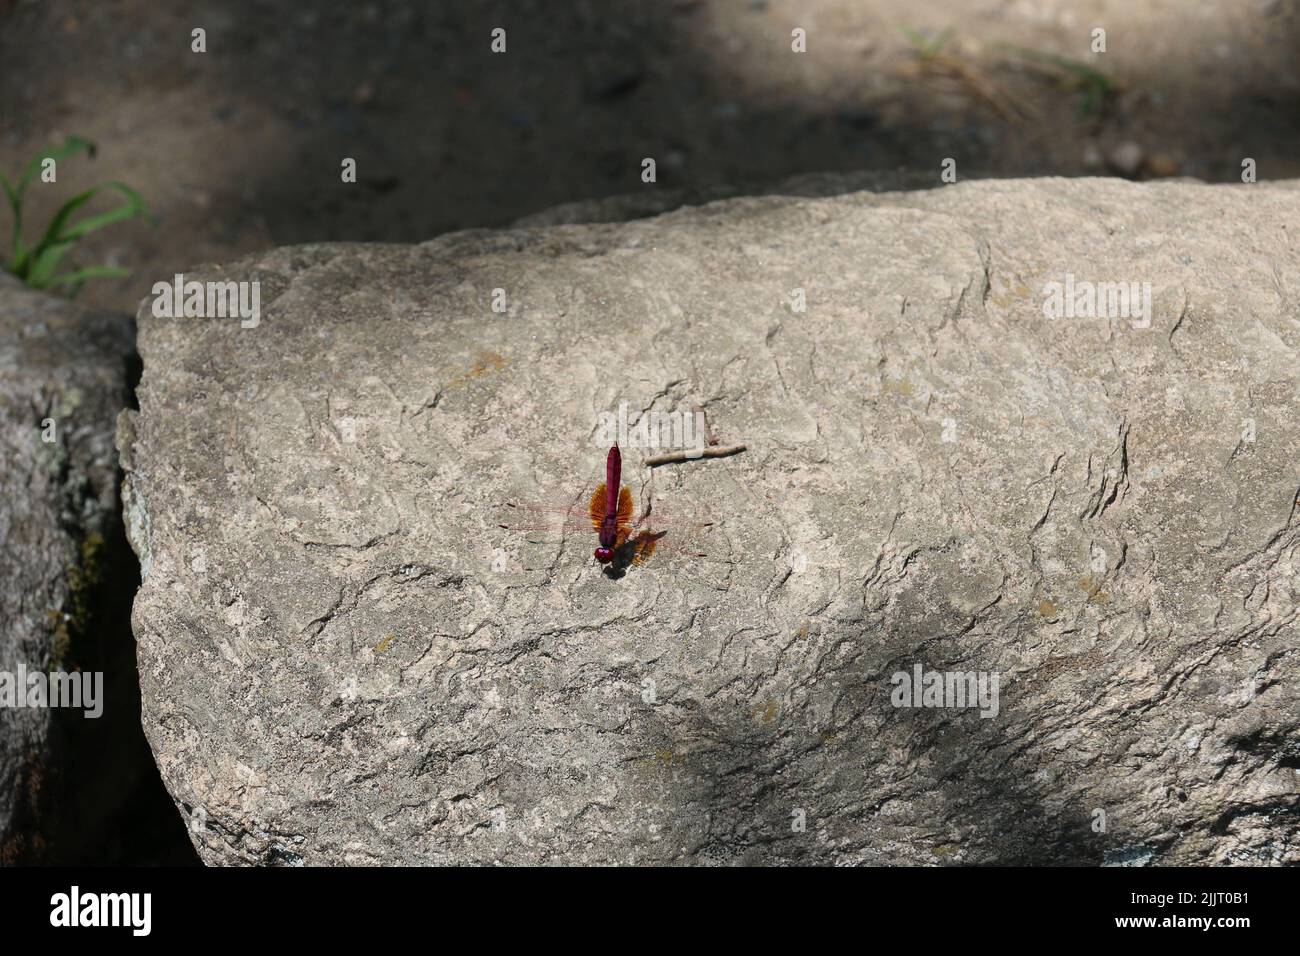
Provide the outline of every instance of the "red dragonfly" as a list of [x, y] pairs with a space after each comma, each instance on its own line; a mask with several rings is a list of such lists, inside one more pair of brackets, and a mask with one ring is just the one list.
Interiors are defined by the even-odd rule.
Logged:
[[[525, 512], [540, 513], [541, 529], [564, 532], [576, 532], [589, 529], [595, 531], [599, 538], [593, 556], [613, 574], [618, 575], [632, 565], [643, 563], [654, 554], [661, 540], [672, 530], [675, 536], [679, 531], [684, 538], [689, 530], [710, 528], [713, 522], [692, 522], [670, 521], [667, 528], [653, 529], [649, 503], [639, 517], [634, 518], [634, 502], [631, 487], [621, 483], [622, 472], [621, 453], [615, 444], [607, 453], [605, 481], [599, 484], [586, 500], [585, 506], [575, 503], [565, 508], [550, 508], [506, 503], [510, 508]], [[523, 526], [502, 524], [501, 527], [513, 530], [533, 530]], [[548, 514], [555, 516], [550, 520], [544, 520]]]

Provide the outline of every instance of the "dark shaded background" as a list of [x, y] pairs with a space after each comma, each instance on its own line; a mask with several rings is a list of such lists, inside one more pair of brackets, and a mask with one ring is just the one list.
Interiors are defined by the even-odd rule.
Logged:
[[[809, 171], [907, 168], [937, 175], [943, 157], [956, 158], [959, 176], [1187, 175], [1214, 181], [1236, 180], [1243, 156], [1256, 158], [1261, 179], [1300, 176], [1300, 5], [1294, 0], [927, 0], [367, 0], [316, 2], [297, 0], [0, 0], [0, 168], [15, 170], [40, 148], [70, 132], [96, 140], [99, 158], [75, 161], [35, 198], [39, 208], [92, 182], [119, 178], [143, 192], [158, 216], [155, 229], [138, 222], [100, 235], [80, 254], [84, 262], [111, 261], [139, 271], [132, 280], [94, 283], [81, 293], [87, 302], [132, 309], [155, 280], [194, 265], [288, 243], [324, 240], [419, 241], [456, 228], [499, 225], [557, 203], [649, 189], [762, 184]], [[1105, 109], [1080, 116], [1083, 97], [1070, 70], [1039, 63], [1005, 45], [1088, 62], [1113, 85]], [[920, 59], [905, 31], [953, 35], [934, 60]], [[791, 53], [789, 31], [798, 25], [808, 32], [808, 53]], [[640, 183], [640, 159], [658, 161], [659, 184]], [[359, 183], [340, 183], [342, 157], [358, 160]], [[1106, 28], [1108, 52], [1089, 53], [1090, 29]], [[490, 31], [507, 29], [508, 52], [490, 53]], [[190, 31], [207, 29], [207, 54], [190, 52]]]
[[[78, 265], [106, 262], [134, 270], [130, 280], [92, 283], [80, 295], [85, 303], [133, 311], [154, 282], [193, 266], [283, 244], [327, 240], [419, 241], [459, 228], [500, 225], [558, 203], [651, 190], [758, 189], [798, 173], [848, 170], [907, 171], [938, 184], [942, 159], [955, 158], [959, 177], [1059, 175], [1191, 176], [1212, 181], [1238, 181], [1243, 156], [1256, 159], [1261, 180], [1300, 176], [1300, 2], [1296, 0], [927, 0], [428, 0], [221, 0], [0, 0], [0, 168], [16, 173], [40, 149], [74, 133], [98, 142], [98, 156], [62, 164], [58, 184], [34, 186], [29, 222], [43, 224], [62, 199], [99, 181], [118, 178], [142, 192], [155, 214], [156, 224], [132, 223], [94, 235], [77, 253]], [[194, 858], [151, 763], [134, 713], [119, 741], [69, 741], [70, 785], [45, 809], [46, 859], [68, 862], [171, 862]], [[125, 614], [134, 585], [124, 576], [107, 606], [121, 640], [102, 659], [132, 660]], [[1077, 74], [1049, 57], [1083, 61], [1106, 76], [1106, 100], [1086, 112]], [[952, 31], [938, 55], [921, 56], [906, 30], [932, 37]], [[79, 785], [86, 775], [119, 791], [103, 801]], [[647, 155], [658, 160], [658, 184], [642, 184], [639, 164]], [[1106, 28], [1108, 52], [1089, 53], [1090, 30]], [[357, 159], [359, 182], [340, 182], [342, 158]], [[507, 53], [490, 52], [491, 30], [507, 29]], [[790, 32], [807, 30], [808, 53], [791, 53]], [[207, 30], [207, 53], [190, 51], [193, 28]], [[128, 753], [106, 774], [100, 753]], [[104, 821], [102, 809], [118, 802], [129, 808]]]

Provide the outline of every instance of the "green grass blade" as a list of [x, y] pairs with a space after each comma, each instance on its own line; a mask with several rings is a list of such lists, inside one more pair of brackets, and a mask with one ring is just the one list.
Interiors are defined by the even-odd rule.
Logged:
[[96, 148], [93, 143], [83, 138], [76, 136], [68, 136], [61, 146], [48, 149], [37, 155], [28, 166], [20, 178], [15, 189], [16, 196], [20, 199], [31, 180], [40, 172], [42, 164], [46, 159], [53, 159], [57, 163], [79, 152], [85, 152], [93, 157]]
[[[148, 215], [148, 209], [136, 191], [120, 182], [107, 182], [78, 194], [63, 204], [45, 229], [45, 233], [36, 247], [41, 248], [55, 242], [63, 242], [67, 239], [78, 239], [114, 223]], [[105, 189], [116, 191], [126, 197], [126, 202], [96, 216], [89, 216], [71, 226], [65, 226], [73, 214]]]
[[1057, 54], [1038, 51], [1033, 49], [1006, 43], [996, 43], [995, 47], [1012, 53], [1026, 60], [1052, 66], [1077, 76], [1091, 83], [1107, 89], [1110, 85], [1110, 81], [1101, 71], [1081, 61]]
[[36, 288], [43, 288], [50, 284], [50, 280], [63, 257], [73, 244], [72, 240], [59, 243], [53, 243], [45, 246], [38, 252], [34, 251], [30, 257], [30, 263], [26, 270], [25, 282]]
[[48, 225], [44, 234], [34, 247], [33, 255], [37, 254], [46, 246], [61, 241], [67, 237], [61, 235], [64, 225], [74, 212], [94, 197], [98, 188], [92, 188], [77, 195], [66, 201], [59, 209]]
[[918, 49], [924, 49], [927, 42], [927, 38], [917, 30], [907, 27], [899, 28], [905, 37], [912, 45]]
[[[88, 234], [113, 223], [133, 218], [144, 217], [148, 214], [147, 206], [137, 192], [120, 182], [109, 182], [88, 191], [78, 205], [82, 204], [92, 196], [105, 189], [117, 191], [125, 198], [125, 202], [115, 208], [100, 214], [88, 217], [72, 225], [64, 231], [55, 232], [52, 238], [56, 241], [81, 238]], [[55, 216], [61, 227], [67, 217]]]
[[915, 49], [916, 53], [923, 59], [930, 59], [938, 55], [955, 34], [955, 29], [949, 26], [933, 37], [929, 37], [916, 30], [905, 27], [901, 28], [902, 32]]
[[[63, 203], [47, 226], [41, 239], [32, 247], [25, 246], [22, 236], [22, 214], [25, 190], [42, 171], [43, 164], [48, 160], [60, 161], [81, 152], [94, 156], [95, 144], [81, 137], [68, 135], [62, 145], [45, 150], [29, 163], [16, 183], [0, 174], [0, 184], [13, 215], [12, 241], [5, 267], [32, 287], [41, 288], [52, 286], [68, 287], [74, 296], [85, 280], [95, 278], [120, 278], [130, 275], [129, 269], [107, 266], [91, 267], [55, 274], [65, 256], [77, 241], [102, 228], [127, 219], [148, 217], [147, 206], [137, 192], [120, 182], [105, 183], [80, 193]], [[100, 193], [107, 190], [118, 194], [123, 199], [117, 206], [74, 222], [72, 217]]]
[[95, 278], [122, 278], [127, 277], [131, 274], [129, 270], [119, 267], [97, 266], [80, 269], [51, 278], [47, 284], [51, 286], [59, 286], [73, 284], [79, 284], [86, 279]]

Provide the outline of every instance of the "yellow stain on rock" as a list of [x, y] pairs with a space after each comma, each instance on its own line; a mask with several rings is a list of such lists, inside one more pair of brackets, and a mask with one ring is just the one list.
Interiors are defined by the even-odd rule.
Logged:
[[451, 390], [462, 386], [479, 377], [490, 372], [498, 371], [509, 364], [509, 359], [497, 353], [489, 351], [483, 351], [467, 371], [455, 377], [445, 386], [444, 390]]
[[1089, 603], [1106, 603], [1109, 599], [1109, 595], [1105, 592], [1101, 590], [1101, 581], [1094, 582], [1093, 575], [1086, 575], [1079, 579], [1079, 587], [1087, 593], [1086, 601]]
[[469, 373], [471, 377], [477, 377], [489, 371], [494, 371], [502, 368], [509, 362], [506, 358], [494, 352], [485, 351], [481, 353], [478, 359], [471, 368]]
[[1031, 298], [1033, 294], [1029, 287], [1018, 279], [1002, 287], [991, 290], [990, 298], [999, 308], [1004, 308]]
[[914, 388], [909, 378], [904, 377], [897, 379], [885, 379], [882, 383], [882, 391], [886, 394], [896, 394], [905, 397], [911, 396], [914, 392]]
[[675, 755], [671, 748], [656, 748], [654, 760], [664, 766], [671, 766], [676, 758], [679, 764], [682, 758]]

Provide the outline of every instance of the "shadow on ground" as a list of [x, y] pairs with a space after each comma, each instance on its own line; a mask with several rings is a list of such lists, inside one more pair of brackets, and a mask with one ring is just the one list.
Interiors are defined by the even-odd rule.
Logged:
[[[158, 216], [155, 228], [133, 223], [95, 235], [78, 255], [135, 269], [132, 280], [88, 286], [86, 304], [132, 310], [154, 282], [195, 265], [289, 243], [332, 240], [420, 241], [453, 229], [504, 224], [555, 204], [648, 190], [704, 191], [718, 184], [745, 191], [805, 172], [904, 169], [937, 178], [944, 158], [956, 159], [959, 177], [1114, 174], [1237, 181], [1243, 156], [1256, 158], [1262, 180], [1300, 175], [1300, 11], [1295, 0], [1113, 8], [1104, 2], [981, 5], [945, 0], [919, 7], [911, 0], [742, 0], [407, 2], [380, 0], [304, 4], [285, 0], [84, 3], [0, 0], [0, 168], [19, 169], [37, 150], [72, 132], [97, 140], [100, 156], [34, 196], [31, 219], [42, 223], [62, 198], [92, 182], [119, 178], [141, 190]], [[113, 772], [103, 740], [69, 736], [67, 764], [79, 770], [47, 787], [78, 827], [54, 827], [39, 857], [47, 861], [156, 862], [192, 859], [178, 817], [153, 774], [121, 773], [117, 796], [130, 811], [111, 824], [80, 792], [79, 779]], [[1029, 846], [1062, 846], [1058, 822], [1044, 815], [1024, 769], [1008, 765], [1004, 775], [984, 778], [978, 805], [1003, 815], [990, 824], [1019, 828]], [[122, 691], [136, 686], [129, 630], [118, 629], [106, 645], [89, 648], [83, 666], [102, 664]], [[756, 764], [748, 750], [718, 757], [689, 799], [725, 798], [729, 765]], [[134, 585], [124, 556], [107, 605], [112, 619], [124, 626]], [[1085, 61], [1103, 75], [1101, 104], [1087, 109], [1085, 77], [1053, 56]], [[906, 29], [934, 38], [951, 27], [951, 40], [922, 56]], [[1089, 31], [1097, 24], [1108, 30], [1108, 53], [1097, 59], [1088, 53]], [[124, 760], [138, 769], [149, 757], [138, 732]], [[791, 51], [791, 29], [807, 30], [807, 53]], [[358, 182], [342, 184], [339, 165], [356, 159]], [[191, 31], [206, 30], [207, 53], [191, 52]], [[645, 157], [657, 161], [657, 183], [640, 180]], [[496, 27], [506, 29], [506, 53], [489, 48]], [[966, 773], [961, 760], [937, 784]], [[701, 728], [701, 739], [726, 739], [717, 729]]]

